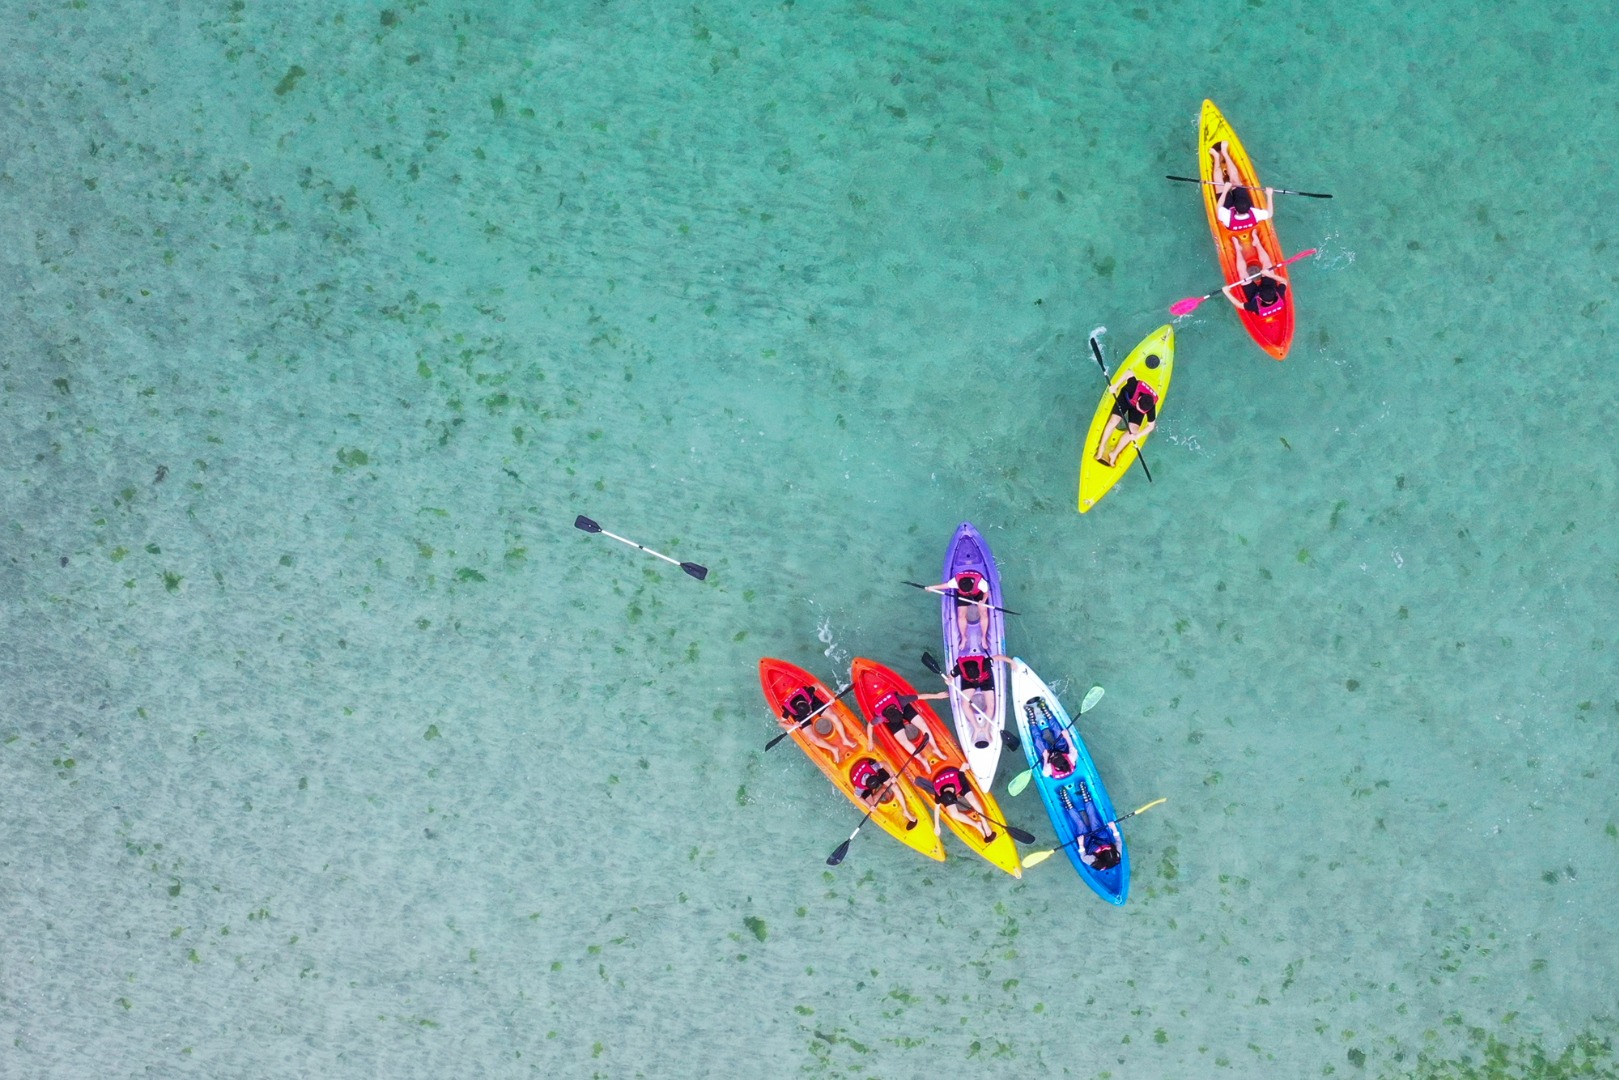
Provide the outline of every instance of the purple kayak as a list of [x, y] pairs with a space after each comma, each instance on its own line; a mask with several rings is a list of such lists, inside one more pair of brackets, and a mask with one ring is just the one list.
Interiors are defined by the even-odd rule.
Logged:
[[[967, 658], [965, 678], [949, 679], [950, 702], [956, 734], [977, 782], [987, 791], [991, 786], [1001, 753], [1009, 678], [1008, 665], [998, 661], [978, 663], [975, 659], [1006, 654], [1004, 623], [1001, 590], [997, 569], [989, 546], [972, 524], [964, 522], [957, 529], [946, 552], [943, 580], [978, 580], [971, 592], [994, 606], [988, 608], [959, 601], [955, 593], [942, 596], [942, 624], [947, 672], [956, 672], [961, 659]], [[981, 689], [963, 690], [962, 681], [981, 683]]]

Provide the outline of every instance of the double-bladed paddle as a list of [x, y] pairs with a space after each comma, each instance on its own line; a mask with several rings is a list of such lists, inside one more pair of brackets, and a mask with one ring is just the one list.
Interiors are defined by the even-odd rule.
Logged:
[[[839, 865], [845, 858], [853, 841], [866, 823], [881, 805], [880, 801], [870, 808], [856, 828], [845, 841], [840, 844], [826, 860], [827, 865], [834, 866]], [[927, 744], [928, 733], [923, 730], [917, 747], [900, 767], [898, 774], [902, 775], [904, 771]], [[903, 800], [903, 793], [899, 793], [896, 797]], [[897, 774], [892, 780], [897, 782], [898, 778]]]
[[[1022, 868], [1027, 868], [1044, 861], [1058, 851], [1083, 839], [1083, 835], [1054, 848], [1030, 853], [1022, 859]], [[1116, 824], [1145, 811], [1166, 801], [1166, 797], [1161, 797], [1129, 813], [1115, 819], [1107, 824]]]
[[[1097, 340], [1099, 333], [1104, 331], [1100, 328], [1090, 334], [1089, 343], [1094, 357], [1111, 387], [1111, 376], [1108, 371], [1102, 352]], [[1152, 477], [1144, 457], [1140, 440], [1136, 442], [1136, 457], [1148, 479], [1149, 483], [1153, 482]], [[1114, 394], [1115, 408], [1119, 398]], [[1101, 451], [1100, 444], [1096, 450]]]
[[[1006, 608], [997, 606], [984, 601], [968, 600], [965, 602], [975, 604], [982, 607], [1012, 615], [1017, 615], [1021, 613]], [[935, 587], [931, 587], [912, 581], [903, 581], [902, 583], [927, 591], [934, 591]], [[957, 589], [943, 589], [945, 595], [960, 595]]]
[[696, 563], [680, 561], [645, 547], [631, 540], [604, 530], [598, 523], [583, 515], [578, 515], [574, 523], [576, 527], [588, 533], [598, 533], [619, 541], [665, 561], [678, 566], [687, 574], [700, 581], [705, 579], [709, 569]]
[[[937, 660], [931, 653], [925, 651], [921, 657], [923, 665], [946, 681], [948, 686], [949, 677], [944, 673]], [[1015, 751], [1021, 749], [1021, 741], [1015, 733], [1003, 727], [1000, 731], [1001, 740], [1006, 749]], [[979, 709], [979, 715], [983, 716], [983, 712]]]
[[[1268, 188], [1274, 193], [1300, 196], [1321, 199], [1330, 199], [1334, 197], [1330, 194], [1306, 192], [1282, 188]], [[1217, 186], [1215, 181], [1189, 177], [1166, 175], [1167, 180], [1195, 183], [1212, 186]], [[1229, 185], [1253, 190], [1268, 190], [1262, 185]]]

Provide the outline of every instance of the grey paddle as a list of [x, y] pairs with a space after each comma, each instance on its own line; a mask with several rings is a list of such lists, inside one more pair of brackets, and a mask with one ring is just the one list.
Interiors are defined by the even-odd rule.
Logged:
[[709, 569], [696, 563], [680, 561], [645, 547], [633, 541], [605, 530], [590, 518], [579, 515], [574, 523], [576, 527], [588, 533], [599, 533], [633, 547], [679, 567], [687, 574], [700, 581], [705, 579]]

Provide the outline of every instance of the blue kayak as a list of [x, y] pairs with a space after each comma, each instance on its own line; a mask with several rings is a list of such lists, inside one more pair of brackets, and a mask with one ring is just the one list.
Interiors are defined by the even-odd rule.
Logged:
[[[1124, 905], [1129, 889], [1129, 855], [1121, 831], [1114, 822], [1118, 816], [1089, 752], [1055, 693], [1021, 659], [1013, 658], [1010, 681], [1012, 704], [1024, 752], [1040, 795], [1065, 853], [1081, 878], [1097, 894], [1114, 905]], [[1046, 766], [1047, 751], [1054, 748], [1070, 759], [1071, 771], [1056, 777]], [[1092, 865], [1081, 853], [1081, 846], [1097, 865]], [[1107, 867], [1115, 853], [1117, 864]]]

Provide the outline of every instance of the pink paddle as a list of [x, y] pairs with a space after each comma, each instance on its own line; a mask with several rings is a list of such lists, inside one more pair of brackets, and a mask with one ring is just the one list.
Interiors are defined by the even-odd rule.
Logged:
[[[1171, 314], [1175, 316], [1183, 316], [1191, 313], [1203, 302], [1224, 291], [1219, 289], [1199, 297], [1189, 297], [1176, 302], [1170, 308]], [[1282, 261], [1278, 266], [1285, 266], [1300, 259], [1316, 254], [1317, 250], [1312, 248], [1300, 252]], [[1262, 275], [1265, 271], [1260, 271], [1231, 284], [1242, 284], [1255, 279]]]

